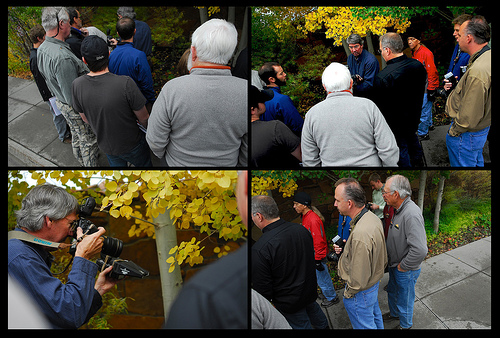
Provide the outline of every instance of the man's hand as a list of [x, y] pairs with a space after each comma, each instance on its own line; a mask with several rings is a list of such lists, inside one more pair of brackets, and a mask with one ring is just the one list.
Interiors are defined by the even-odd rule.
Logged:
[[[334, 248], [335, 252], [337, 255], [341, 253], [342, 251], [342, 247], [338, 246], [339, 245], [334, 244]], [[345, 238], [343, 241], [344, 242], [346, 242]]]
[[109, 265], [109, 267], [100, 273], [96, 281], [95, 286], [94, 288], [99, 292], [101, 296], [107, 292], [113, 287], [117, 284], [118, 280], [107, 276], [108, 273], [110, 273], [113, 267]]
[[[85, 236], [82, 241], [78, 244], [76, 248], [75, 257], [78, 256], [89, 260], [91, 258], [100, 253], [102, 248], [104, 239], [101, 236], [107, 231], [103, 227], [99, 227], [97, 232], [90, 235]], [[83, 234], [82, 230], [79, 226], [77, 229], [77, 238], [80, 238]]]

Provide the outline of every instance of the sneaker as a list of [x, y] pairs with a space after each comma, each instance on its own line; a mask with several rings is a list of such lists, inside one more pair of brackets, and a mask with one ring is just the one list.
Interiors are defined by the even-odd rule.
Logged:
[[322, 300], [321, 306], [326, 307], [328, 307], [335, 304], [339, 303], [339, 298], [337, 295], [337, 297], [330, 301], [326, 300], [326, 298], [323, 302]]
[[399, 324], [398, 326], [393, 329], [402, 330], [408, 330], [412, 328], [413, 327], [406, 328], [402, 328]]

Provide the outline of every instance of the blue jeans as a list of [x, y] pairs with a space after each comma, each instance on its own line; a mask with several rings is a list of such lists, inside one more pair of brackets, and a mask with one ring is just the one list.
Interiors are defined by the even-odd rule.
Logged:
[[418, 134], [419, 136], [423, 136], [427, 134], [429, 132], [429, 128], [432, 124], [432, 102], [428, 100], [428, 95], [426, 92], [424, 95], [421, 113], [420, 122], [419, 126], [418, 127]]
[[150, 154], [150, 150], [148, 145], [144, 136], [135, 147], [130, 151], [126, 153], [118, 155], [112, 155], [106, 154], [110, 167], [127, 167], [127, 162], [132, 164], [136, 167], [152, 167], [152, 164]]
[[378, 297], [379, 281], [375, 285], [366, 290], [361, 291], [355, 294], [355, 296], [351, 298], [343, 298], [344, 306], [348, 314], [353, 329], [384, 329], [382, 316], [378, 301]]
[[387, 287], [388, 297], [388, 301], [391, 317], [399, 317], [401, 328], [410, 328], [413, 324], [412, 320], [414, 307], [415, 295], [415, 285], [420, 273], [421, 269], [415, 270], [411, 270], [404, 272], [400, 272], [397, 267], [389, 268], [389, 282]]
[[319, 305], [315, 300], [304, 308], [294, 313], [287, 313], [280, 311], [280, 312], [285, 318], [289, 324], [293, 329], [312, 329], [313, 327], [317, 329], [324, 329], [328, 328], [328, 322], [326, 317]]
[[[446, 141], [449, 157], [451, 167], [484, 167], [483, 149], [487, 138], [490, 127], [484, 129], [476, 132], [466, 132], [457, 137], [453, 137], [448, 134], [446, 136]], [[450, 124], [451, 129], [452, 124]]]
[[316, 270], [317, 283], [326, 299], [329, 301], [333, 300], [337, 297], [335, 289], [334, 290], [332, 279], [329, 273], [328, 268], [326, 264], [326, 262], [322, 261], [321, 263], [325, 270], [321, 271]]

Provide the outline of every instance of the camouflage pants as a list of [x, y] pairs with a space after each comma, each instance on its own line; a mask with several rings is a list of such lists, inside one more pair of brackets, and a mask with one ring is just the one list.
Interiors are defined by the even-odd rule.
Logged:
[[56, 100], [57, 109], [58, 108], [66, 120], [72, 134], [72, 148], [74, 156], [82, 166], [95, 167], [99, 165], [97, 159], [99, 150], [96, 137], [93, 131], [89, 125], [83, 121], [81, 117], [71, 106]]

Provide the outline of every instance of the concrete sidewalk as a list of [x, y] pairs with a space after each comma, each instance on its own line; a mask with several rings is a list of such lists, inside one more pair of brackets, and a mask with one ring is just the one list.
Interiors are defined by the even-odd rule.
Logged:
[[[61, 142], [58, 138], [57, 132], [53, 122], [53, 116], [46, 102], [42, 98], [34, 81], [26, 80], [12, 77], [8, 77], [8, 167], [17, 167], [33, 166], [40, 167], [81, 167], [73, 155], [72, 146]], [[100, 150], [98, 161], [99, 166], [109, 166], [106, 155]], [[161, 161], [152, 154], [152, 161], [154, 166], [158, 166]]]
[[[492, 320], [491, 309], [491, 236], [427, 259], [423, 262], [421, 273], [416, 284], [416, 295], [413, 320], [413, 329], [457, 329], [482, 328], [491, 329]], [[352, 329], [350, 322], [342, 301], [343, 290], [336, 290], [341, 302], [326, 308], [322, 308], [327, 316], [331, 329]], [[378, 299], [382, 314], [389, 312], [387, 292], [382, 289], [387, 285], [389, 277], [387, 272], [380, 283]], [[399, 321], [384, 322], [385, 329], [392, 329], [398, 325]]]

